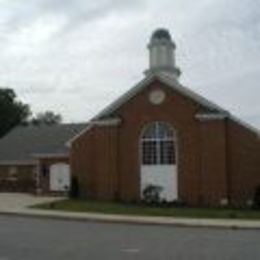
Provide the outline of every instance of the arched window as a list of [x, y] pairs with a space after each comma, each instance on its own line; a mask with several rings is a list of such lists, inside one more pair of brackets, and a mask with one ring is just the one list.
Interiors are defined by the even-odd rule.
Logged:
[[175, 134], [173, 128], [169, 124], [161, 122], [154, 122], [145, 126], [144, 130], [141, 137], [141, 145], [142, 165], [170, 165], [176, 163], [175, 144]]

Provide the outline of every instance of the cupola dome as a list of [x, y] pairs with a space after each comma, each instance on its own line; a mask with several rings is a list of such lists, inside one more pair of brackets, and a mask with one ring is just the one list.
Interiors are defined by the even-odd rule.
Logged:
[[159, 28], [153, 32], [148, 45], [149, 53], [149, 69], [145, 71], [146, 75], [158, 73], [162, 74], [166, 74], [171, 77], [177, 80], [181, 73], [179, 69], [175, 64], [175, 52], [176, 46], [168, 30], [167, 29]]

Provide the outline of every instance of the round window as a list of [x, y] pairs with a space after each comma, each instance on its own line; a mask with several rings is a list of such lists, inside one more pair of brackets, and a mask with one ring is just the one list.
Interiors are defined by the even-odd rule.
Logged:
[[152, 104], [159, 105], [159, 104], [163, 103], [163, 100], [164, 102], [166, 96], [165, 92], [159, 89], [155, 90], [154, 90], [150, 92], [149, 96], [149, 100]]

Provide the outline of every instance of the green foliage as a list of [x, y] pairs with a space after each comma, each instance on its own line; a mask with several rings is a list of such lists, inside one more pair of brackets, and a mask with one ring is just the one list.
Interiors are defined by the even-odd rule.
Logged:
[[21, 124], [25, 123], [27, 119], [30, 114], [30, 109], [28, 105], [21, 102], [21, 101], [17, 100], [15, 92], [12, 89], [8, 88], [0, 88], [0, 137], [4, 136], [4, 135], [14, 127], [20, 124]]
[[62, 118], [61, 115], [55, 113], [51, 111], [44, 111], [46, 112], [39, 113], [34, 117], [32, 118], [31, 123], [35, 125], [40, 125], [44, 124], [45, 125], [49, 125], [58, 124], [62, 122]]
[[163, 189], [162, 187], [154, 185], [149, 185], [144, 189], [143, 194], [143, 196], [144, 202], [149, 203], [156, 204], [160, 202], [160, 194]]
[[133, 215], [144, 216], [162, 216], [175, 217], [196, 218], [231, 219], [235, 218], [238, 219], [260, 219], [260, 210], [244, 209], [230, 209], [208, 208], [169, 207], [166, 208], [158, 206], [143, 204], [139, 204], [118, 203], [105, 201], [87, 200], [74, 200], [66, 200], [54, 202], [54, 204], [50, 207], [49, 203], [38, 205], [32, 206], [32, 208], [49, 209], [79, 212], [93, 212], [107, 214]]

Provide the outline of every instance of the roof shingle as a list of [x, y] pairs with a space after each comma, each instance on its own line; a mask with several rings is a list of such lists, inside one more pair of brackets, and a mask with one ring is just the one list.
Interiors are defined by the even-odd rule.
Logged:
[[87, 125], [85, 122], [80, 124], [68, 124], [48, 125], [32, 126], [34, 125], [26, 126], [21, 126], [17, 127], [4, 137], [0, 141], [0, 162], [11, 161], [25, 162], [26, 161], [32, 161], [34, 154], [68, 154], [68, 149], [65, 144], [67, 141], [84, 129]]

